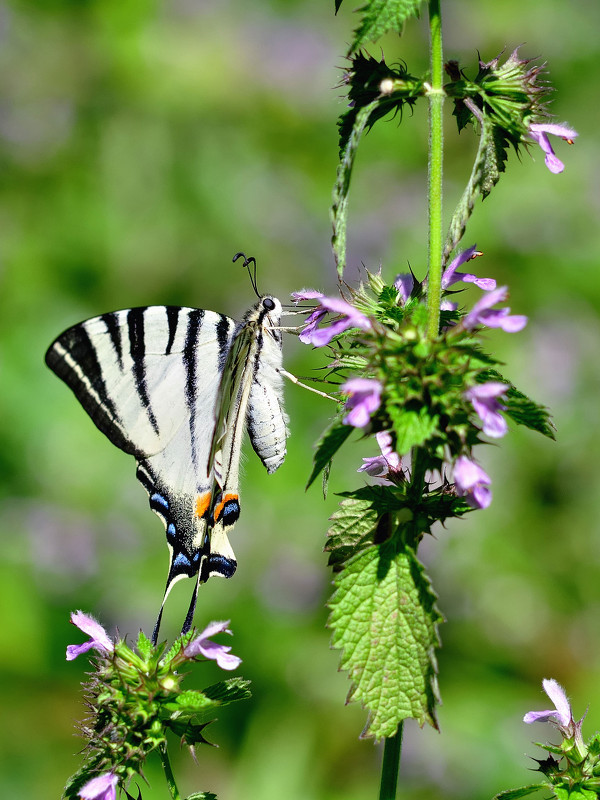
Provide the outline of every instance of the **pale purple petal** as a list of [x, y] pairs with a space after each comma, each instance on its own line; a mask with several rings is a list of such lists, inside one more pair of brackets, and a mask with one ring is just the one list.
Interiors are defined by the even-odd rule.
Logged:
[[478, 384], [465, 392], [465, 397], [472, 402], [473, 406], [483, 423], [482, 429], [485, 434], [493, 438], [499, 438], [505, 435], [508, 429], [506, 421], [499, 412], [506, 408], [495, 399], [500, 395], [504, 394], [509, 387], [503, 383], [495, 381], [490, 381], [483, 384]]
[[78, 645], [68, 645], [66, 653], [66, 658], [69, 662], [74, 659], [79, 655], [93, 648], [105, 652], [112, 652], [115, 646], [103, 627], [92, 617], [83, 613], [82, 611], [71, 612], [71, 622], [75, 625], [83, 632], [90, 636], [90, 640]]
[[552, 679], [543, 679], [543, 688], [555, 706], [558, 717], [562, 725], [567, 726], [572, 718], [572, 713], [570, 704], [564, 690], [556, 680]]
[[398, 291], [398, 301], [401, 302], [401, 305], [405, 305], [411, 295], [414, 285], [414, 279], [412, 274], [408, 273], [409, 274], [398, 274], [393, 284]]
[[456, 272], [457, 268], [470, 260], [482, 255], [482, 251], [477, 251], [475, 244], [455, 257], [448, 267], [444, 270], [441, 283], [442, 289], [446, 289], [450, 286], [460, 281], [473, 283], [485, 291], [490, 291], [496, 288], [496, 281], [493, 279], [479, 278], [473, 274]]
[[529, 712], [524, 716], [523, 721], [528, 724], [538, 721], [553, 721], [558, 723], [561, 727], [566, 728], [570, 726], [572, 719], [572, 711], [567, 697], [562, 687], [554, 679], [543, 679], [543, 687], [549, 697], [555, 705], [555, 708], [550, 710], [534, 711]]
[[98, 776], [93, 778], [84, 785], [79, 791], [79, 797], [83, 800], [115, 800], [116, 796], [116, 789], [118, 781], [118, 777], [114, 773], [110, 772]]
[[363, 458], [363, 465], [358, 468], [357, 472], [364, 472], [373, 477], [383, 477], [387, 475], [391, 472], [400, 472], [401, 466], [401, 458], [393, 449], [391, 433], [388, 431], [381, 431], [376, 434], [376, 439], [379, 445], [381, 451], [381, 455], [375, 457]]
[[382, 384], [375, 379], [355, 378], [348, 381], [340, 387], [341, 391], [349, 395], [345, 407], [350, 413], [343, 419], [343, 423], [357, 427], [364, 427], [369, 423], [371, 414], [379, 408], [381, 401]]
[[363, 458], [363, 463], [357, 470], [357, 472], [365, 472], [372, 477], [382, 477], [388, 474], [389, 470], [388, 462], [384, 456], [377, 456], [375, 457]]
[[488, 488], [491, 483], [491, 479], [483, 469], [475, 462], [465, 456], [460, 456], [456, 461], [454, 465], [454, 478], [457, 494], [466, 497], [467, 501], [475, 508], [486, 508], [490, 505], [492, 497], [491, 490]]
[[[340, 298], [329, 298], [318, 293], [321, 303], [310, 315], [307, 319], [305, 327], [299, 337], [303, 343], [310, 344], [317, 347], [329, 344], [333, 338], [349, 328], [356, 327], [366, 330], [371, 326], [369, 319], [352, 305]], [[322, 328], [317, 327], [320, 322], [327, 312], [343, 315], [341, 319], [335, 321], [332, 325]], [[303, 295], [307, 296], [312, 290], [305, 290]]]
[[555, 154], [547, 134], [551, 134], [559, 137], [571, 144], [578, 134], [575, 130], [565, 125], [553, 123], [530, 124], [529, 131], [531, 137], [541, 148], [545, 155], [545, 164], [552, 173], [557, 174], [561, 173], [564, 169], [564, 164]]
[[306, 300], [320, 299], [324, 297], [323, 293], [316, 290], [310, 289], [304, 289], [297, 292], [292, 292], [291, 297], [295, 303]]
[[229, 621], [223, 622], [212, 622], [196, 637], [184, 648], [184, 655], [191, 658], [200, 655], [208, 659], [215, 660], [220, 668], [227, 670], [232, 670], [237, 668], [242, 660], [238, 657], [230, 653], [232, 647], [211, 642], [209, 638], [219, 633], [232, 634], [228, 627]]
[[489, 292], [482, 296], [464, 318], [462, 324], [468, 330], [472, 329], [479, 324], [492, 328], [500, 327], [507, 332], [516, 332], [522, 330], [527, 323], [527, 317], [522, 315], [510, 315], [510, 308], [492, 309], [495, 304], [505, 300], [508, 295], [508, 287], [504, 286]]

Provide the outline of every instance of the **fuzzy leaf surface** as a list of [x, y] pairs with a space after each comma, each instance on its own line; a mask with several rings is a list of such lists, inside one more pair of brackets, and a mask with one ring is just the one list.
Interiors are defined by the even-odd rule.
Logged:
[[412, 16], [418, 16], [419, 9], [422, 4], [423, 0], [370, 0], [357, 11], [363, 18], [355, 32], [355, 37], [348, 52], [350, 54], [357, 51], [368, 42], [374, 42], [389, 31], [393, 30], [400, 34], [405, 21]]
[[360, 701], [370, 714], [362, 737], [393, 737], [402, 719], [414, 718], [422, 725], [427, 722], [436, 728], [435, 705], [438, 700], [435, 649], [439, 644], [437, 628], [442, 618], [434, 603], [436, 599], [424, 570], [411, 549], [401, 544], [395, 539], [358, 553], [335, 579], [336, 591], [330, 603], [331, 613], [329, 625], [333, 630], [332, 645], [341, 650], [341, 667], [348, 671], [352, 685], [347, 700]]

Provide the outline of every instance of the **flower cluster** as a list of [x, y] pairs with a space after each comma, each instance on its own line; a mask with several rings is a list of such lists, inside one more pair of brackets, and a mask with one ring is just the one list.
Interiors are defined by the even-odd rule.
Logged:
[[89, 637], [83, 644], [68, 645], [66, 657], [69, 661], [93, 649], [98, 667], [87, 685], [87, 704], [91, 714], [81, 729], [87, 740], [87, 756], [84, 765], [70, 780], [65, 790], [65, 797], [87, 800], [115, 800], [117, 791], [136, 773], [140, 773], [144, 761], [151, 751], [166, 747], [166, 731], [170, 730], [181, 737], [182, 742], [192, 746], [206, 742], [202, 732], [210, 720], [205, 718], [218, 707], [248, 695], [244, 682], [239, 680], [225, 681], [204, 691], [182, 691], [180, 668], [201, 657], [215, 661], [224, 670], [235, 670], [242, 660], [231, 653], [231, 647], [213, 642], [212, 637], [219, 633], [230, 633], [227, 622], [213, 622], [198, 635], [186, 634], [164, 655], [164, 644], [155, 648], [141, 632], [135, 652], [122, 640], [113, 641], [99, 622], [79, 610], [71, 615], [71, 622]]
[[[359, 471], [392, 483], [407, 478], [407, 468], [401, 469], [401, 460], [411, 448], [427, 442], [435, 455], [429, 468], [453, 475], [455, 493], [473, 508], [486, 508], [492, 500], [490, 478], [473, 457], [471, 451], [482, 435], [496, 440], [509, 431], [505, 414], [511, 412], [505, 398], [513, 388], [489, 368], [490, 360], [482, 354], [474, 336], [483, 328], [499, 328], [508, 333], [520, 332], [528, 322], [526, 316], [513, 314], [504, 303], [508, 297], [507, 286], [497, 287], [495, 279], [459, 270], [463, 265], [483, 254], [473, 245], [457, 255], [446, 268], [442, 277], [442, 307], [448, 315], [442, 322], [442, 334], [438, 342], [429, 342], [422, 327], [423, 285], [417, 282], [412, 273], [397, 275], [392, 286], [386, 286], [379, 276], [368, 274], [369, 286], [352, 293], [350, 300], [326, 296], [315, 290], [303, 290], [292, 295], [294, 301], [318, 301], [310, 310], [299, 340], [316, 347], [329, 345], [336, 371], [361, 368], [362, 374], [345, 380], [338, 388], [346, 397], [339, 423], [376, 434], [381, 454], [365, 459]], [[460, 311], [448, 290], [460, 282], [478, 287], [483, 293], [470, 310]]]
[[536, 759], [538, 770], [544, 777], [544, 781], [538, 785], [526, 787], [504, 793], [507, 797], [522, 797], [538, 789], [550, 790], [555, 798], [594, 798], [600, 795], [600, 734], [596, 734], [585, 744], [582, 735], [583, 718], [575, 721], [571, 706], [564, 690], [555, 679], [543, 679], [543, 689], [555, 706], [551, 709], [527, 712], [523, 719], [524, 723], [547, 722], [555, 726], [562, 738], [560, 745], [538, 745], [548, 752], [548, 757], [542, 760]]

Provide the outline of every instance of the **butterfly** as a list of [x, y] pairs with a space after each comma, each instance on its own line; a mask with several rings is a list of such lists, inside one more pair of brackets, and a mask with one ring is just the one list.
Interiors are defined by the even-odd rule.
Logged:
[[282, 353], [281, 302], [271, 295], [262, 295], [239, 323], [224, 315], [206, 310], [173, 306], [147, 306], [106, 313], [80, 323], [63, 332], [48, 349], [45, 363], [68, 385], [96, 425], [114, 445], [137, 459], [137, 477], [149, 495], [149, 506], [165, 524], [170, 561], [165, 591], [152, 637], [156, 644], [165, 601], [174, 583], [185, 577], [197, 578], [182, 634], [191, 628], [199, 584], [214, 576], [231, 577], [238, 566], [228, 536], [240, 514], [239, 485], [240, 452], [245, 428], [252, 445], [269, 474], [280, 467], [285, 457], [288, 419], [283, 406]]

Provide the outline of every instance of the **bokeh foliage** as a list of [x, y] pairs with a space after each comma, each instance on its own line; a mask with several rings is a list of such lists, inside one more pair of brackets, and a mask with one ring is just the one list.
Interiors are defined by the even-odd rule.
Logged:
[[[0, 646], [2, 728], [0, 794], [11, 798], [57, 797], [78, 763], [72, 722], [82, 714], [78, 684], [86, 667], [64, 662], [64, 649], [78, 634], [67, 622], [69, 610], [81, 607], [130, 635], [152, 626], [166, 576], [167, 556], [161, 524], [149, 511], [131, 459], [113, 449], [43, 363], [44, 349], [64, 327], [99, 312], [148, 303], [194, 304], [237, 316], [253, 301], [247, 280], [229, 259], [240, 248], [259, 258], [261, 287], [282, 297], [303, 286], [335, 290], [328, 212], [336, 162], [339, 70], [356, 21], [346, 3], [334, 19], [333, 4], [316, 0], [209, 1], [15, 0], [0, 5], [0, 375], [0, 488], [2, 634]], [[541, 703], [540, 678], [553, 676], [567, 688], [580, 715], [590, 703], [586, 726], [600, 727], [599, 500], [596, 456], [600, 450], [598, 345], [600, 338], [598, 107], [590, 93], [598, 77], [600, 9], [596, 3], [445, 0], [445, 54], [475, 75], [478, 49], [485, 61], [525, 40], [522, 54], [546, 58], [558, 92], [552, 109], [581, 133], [576, 146], [559, 151], [567, 167], [560, 177], [546, 171], [541, 155], [513, 157], [492, 197], [476, 207], [465, 245], [478, 242], [482, 272], [512, 286], [511, 307], [530, 316], [529, 328], [517, 337], [490, 334], [517, 386], [552, 407], [559, 434], [555, 443], [517, 429], [486, 456], [496, 495], [491, 509], [443, 529], [420, 552], [440, 593], [438, 604], [449, 621], [442, 626], [440, 734], [407, 725], [401, 797], [477, 799], [524, 782], [524, 753], [535, 733], [520, 723], [522, 713]], [[286, 386], [292, 431], [287, 462], [277, 475], [267, 476], [249, 454], [242, 491], [243, 514], [232, 540], [241, 566], [233, 581], [209, 581], [200, 598], [196, 623], [231, 618], [243, 676], [252, 680], [253, 701], [225, 710], [211, 732], [221, 749], [202, 753], [200, 767], [181, 752], [182, 789], [208, 788], [227, 798], [351, 800], [374, 795], [379, 751], [357, 738], [364, 718], [358, 707], [343, 707], [347, 684], [324, 629], [329, 578], [321, 550], [336, 497], [323, 502], [316, 486], [304, 494], [314, 442], [330, 409], [324, 400]], [[418, 108], [401, 123], [378, 124], [361, 145], [350, 199], [347, 279], [381, 263], [388, 279], [410, 265], [423, 278], [425, 259], [425, 110]], [[477, 144], [467, 131], [458, 136], [447, 105], [446, 209], [459, 199]], [[401, 41], [385, 37], [386, 61], [403, 58], [416, 74], [426, 65], [426, 26], [414, 21]], [[292, 338], [286, 344], [286, 368], [305, 375], [322, 362]], [[331, 492], [363, 485], [355, 470], [366, 451], [356, 442], [356, 463], [334, 468]], [[165, 619], [165, 634], [174, 635], [192, 587], [178, 584]], [[165, 796], [160, 773], [150, 768], [145, 800]], [[209, 665], [202, 685], [221, 677]]]

